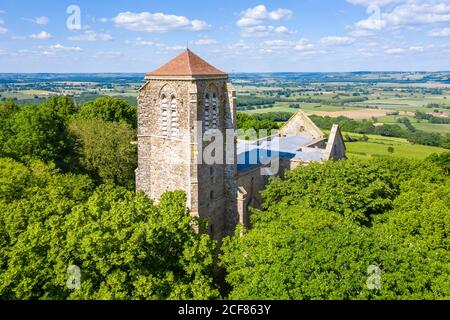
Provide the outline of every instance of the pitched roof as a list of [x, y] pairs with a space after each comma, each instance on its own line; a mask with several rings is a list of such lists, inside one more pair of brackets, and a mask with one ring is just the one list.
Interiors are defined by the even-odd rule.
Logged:
[[192, 52], [188, 49], [175, 58], [156, 70], [147, 74], [147, 77], [157, 76], [155, 77], [164, 76], [228, 76], [225, 72], [219, 70], [208, 63]]

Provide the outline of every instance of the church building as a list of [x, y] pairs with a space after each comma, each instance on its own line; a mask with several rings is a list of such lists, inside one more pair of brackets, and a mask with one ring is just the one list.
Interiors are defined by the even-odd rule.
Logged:
[[[344, 159], [346, 155], [345, 145], [338, 125], [333, 126], [329, 138], [301, 111], [294, 115], [280, 130], [276, 135], [253, 141], [240, 141], [234, 134], [230, 140], [229, 132], [236, 132], [236, 114], [237, 110], [236, 91], [228, 81], [228, 74], [215, 68], [188, 49], [177, 57], [145, 77], [146, 83], [141, 89], [138, 99], [138, 167], [136, 171], [136, 188], [157, 201], [165, 191], [183, 190], [187, 195], [187, 206], [191, 215], [207, 220], [210, 234], [217, 239], [233, 234], [238, 224], [250, 226], [248, 207], [259, 207], [261, 203], [260, 191], [267, 185], [270, 176], [283, 175], [285, 171], [314, 162]], [[217, 146], [218, 141], [223, 151], [214, 155], [221, 160], [213, 163], [202, 161], [203, 152], [213, 143]], [[219, 140], [207, 136], [211, 133], [215, 137], [216, 132], [225, 138]], [[276, 171], [270, 168], [276, 159]], [[266, 155], [264, 160], [261, 154]]]

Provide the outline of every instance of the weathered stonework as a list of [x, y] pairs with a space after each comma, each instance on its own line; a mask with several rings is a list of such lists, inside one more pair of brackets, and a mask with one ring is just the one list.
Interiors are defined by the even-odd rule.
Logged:
[[[234, 88], [227, 81], [227, 77], [216, 78], [197, 78], [181, 79], [177, 77], [170, 77], [150, 79], [142, 88], [138, 100], [138, 168], [136, 174], [137, 190], [142, 190], [151, 198], [158, 200], [165, 191], [181, 190], [186, 192], [188, 200], [187, 206], [193, 216], [198, 216], [209, 221], [210, 233], [219, 239], [226, 233], [230, 233], [230, 229], [235, 225], [236, 205], [236, 160], [228, 165], [225, 152], [221, 164], [199, 164], [198, 158], [203, 152], [210, 142], [204, 141], [198, 134], [197, 125], [199, 121], [204, 123], [205, 109], [205, 98], [208, 93], [214, 93], [217, 98], [217, 130], [224, 131], [235, 128], [236, 122], [236, 108]], [[179, 137], [165, 136], [161, 135], [161, 99], [163, 95], [175, 96], [177, 103]], [[224, 140], [223, 149], [227, 148]]]
[[[249, 207], [260, 207], [262, 202], [261, 192], [269, 181], [269, 176], [263, 175], [261, 170], [263, 166], [258, 166], [237, 172], [237, 140], [234, 134], [236, 127], [236, 91], [228, 81], [228, 75], [208, 64], [190, 51], [187, 51], [159, 69], [147, 75], [145, 85], [141, 88], [138, 100], [138, 168], [136, 172], [136, 188], [158, 202], [163, 192], [181, 190], [187, 194], [187, 207], [191, 215], [208, 220], [210, 234], [217, 239], [233, 234], [238, 224], [250, 226]], [[303, 112], [299, 112], [281, 129], [278, 137], [298, 136], [305, 135], [310, 138], [307, 143], [296, 148], [304, 147], [313, 155], [318, 149], [321, 156], [320, 161], [345, 158], [345, 145], [338, 127], [333, 127], [328, 143], [325, 136]], [[224, 138], [219, 163], [206, 164], [203, 160], [204, 151], [215, 141], [202, 136], [206, 128], [220, 131]], [[318, 160], [310, 159], [280, 157], [280, 168], [276, 176], [283, 176], [286, 171]], [[231, 137], [226, 134], [231, 132]]]

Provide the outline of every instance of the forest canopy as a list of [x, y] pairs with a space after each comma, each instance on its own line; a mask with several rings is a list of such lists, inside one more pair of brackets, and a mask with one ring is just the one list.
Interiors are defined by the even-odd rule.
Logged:
[[[166, 193], [159, 203], [134, 190], [134, 171], [136, 167], [136, 108], [119, 99], [105, 97], [77, 108], [67, 97], [52, 97], [39, 106], [20, 106], [8, 101], [0, 104], [0, 299], [332, 299], [450, 299], [450, 210], [449, 153], [434, 155], [423, 161], [384, 157], [368, 160], [346, 160], [300, 167], [280, 178], [272, 179], [263, 194], [263, 204], [260, 210], [252, 210], [252, 228], [247, 230], [240, 226], [235, 236], [226, 238], [221, 245], [202, 232], [205, 222], [192, 218], [186, 206], [186, 195], [180, 191]], [[271, 118], [255, 118], [239, 115], [240, 127], [276, 128]]]

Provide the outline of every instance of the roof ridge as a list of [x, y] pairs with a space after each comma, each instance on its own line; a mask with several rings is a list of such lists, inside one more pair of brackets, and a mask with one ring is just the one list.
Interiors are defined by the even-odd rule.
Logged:
[[191, 52], [189, 48], [188, 47], [186, 51], [188, 55], [188, 67], [191, 74], [192, 72], [191, 62], [191, 58], [192, 50]]
[[216, 68], [204, 60], [194, 53], [189, 49], [187, 49], [179, 55], [162, 66], [154, 71], [147, 74], [148, 77], [173, 76], [218, 76], [223, 77], [228, 75], [224, 72]]

